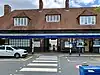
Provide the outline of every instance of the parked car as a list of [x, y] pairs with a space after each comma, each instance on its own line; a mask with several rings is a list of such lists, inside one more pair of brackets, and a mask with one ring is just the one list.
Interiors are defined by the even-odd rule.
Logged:
[[15, 47], [11, 45], [0, 45], [0, 56], [13, 56], [17, 58], [25, 56], [28, 54], [27, 50], [18, 48], [19, 47]]

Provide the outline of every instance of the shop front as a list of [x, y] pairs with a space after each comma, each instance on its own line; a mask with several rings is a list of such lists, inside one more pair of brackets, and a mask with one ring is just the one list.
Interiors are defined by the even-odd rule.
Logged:
[[0, 38], [6, 38], [2, 40], [5, 40], [5, 43], [2, 44], [7, 44], [17, 46], [21, 48], [24, 48], [28, 50], [28, 52], [33, 52], [31, 53], [36, 52], [62, 52], [60, 51], [70, 52], [70, 51], [74, 53], [78, 53], [80, 51], [82, 53], [100, 53], [100, 33], [56, 33], [56, 34], [54, 33], [50, 34], [52, 33], [46, 34], [47, 33], [43, 34], [0, 34]]

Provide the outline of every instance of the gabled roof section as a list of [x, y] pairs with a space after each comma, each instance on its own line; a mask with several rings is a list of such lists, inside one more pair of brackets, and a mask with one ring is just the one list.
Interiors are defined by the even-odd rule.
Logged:
[[26, 12], [22, 12], [17, 15], [12, 18], [15, 18], [22, 17], [26, 17], [30, 19], [25, 13]]
[[98, 15], [93, 12], [86, 9], [79, 15], [78, 15], [77, 19], [81, 16], [95, 16]]
[[90, 16], [98, 15], [96, 14], [95, 13], [88, 10], [84, 10], [80, 15], [81, 16], [87, 16], [85, 15]]

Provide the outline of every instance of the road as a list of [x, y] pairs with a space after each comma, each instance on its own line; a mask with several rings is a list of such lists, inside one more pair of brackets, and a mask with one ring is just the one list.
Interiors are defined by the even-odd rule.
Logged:
[[18, 71], [20, 72], [16, 72], [18, 73], [14, 75], [67, 75], [65, 74], [70, 75], [79, 75], [79, 68], [75, 66], [81, 65], [84, 63], [82, 62], [87, 62], [88, 65], [97, 65], [95, 66], [100, 65], [100, 63], [96, 61], [98, 61], [99, 60], [94, 60], [94, 58], [92, 57], [69, 57], [56, 54], [58, 55], [55, 54], [53, 55], [48, 54], [50, 55], [45, 54], [47, 55], [42, 55], [37, 58], [34, 60], [33, 60], [27, 64], [28, 65], [23, 68]]
[[[0, 69], [0, 73], [4, 75], [79, 75], [79, 70], [78, 65], [82, 65], [83, 62], [87, 62], [88, 65], [92, 65], [96, 66], [100, 65], [100, 58], [98, 57], [73, 57], [65, 56], [58, 54], [44, 54], [36, 55], [35, 53], [36, 56], [33, 55], [31, 58], [27, 59], [27, 58], [24, 60], [14, 59], [8, 61], [8, 60], [1, 61], [3, 59], [0, 59]], [[15, 60], [19, 60], [17, 61]]]

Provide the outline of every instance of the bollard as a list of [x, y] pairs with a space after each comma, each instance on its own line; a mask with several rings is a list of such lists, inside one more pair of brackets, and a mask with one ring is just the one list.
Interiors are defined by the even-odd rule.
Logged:
[[70, 47], [70, 51], [69, 55], [71, 55], [71, 49]]

